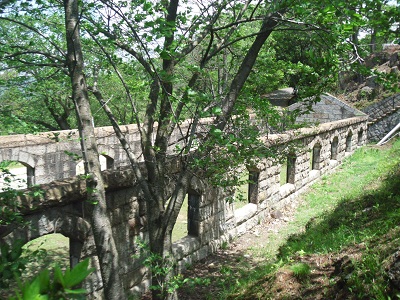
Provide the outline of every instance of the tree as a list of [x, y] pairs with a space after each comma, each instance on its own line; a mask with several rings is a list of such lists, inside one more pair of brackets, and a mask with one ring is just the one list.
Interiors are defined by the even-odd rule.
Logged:
[[[74, 106], [69, 93], [71, 89], [64, 63], [65, 50], [63, 15], [59, 7], [44, 3], [39, 7], [31, 7], [21, 4], [24, 9], [6, 9], [0, 17], [0, 110], [5, 118], [0, 120], [2, 134], [13, 133], [24, 133], [42, 131], [66, 130], [78, 127], [74, 112]], [[89, 82], [97, 81], [105, 97], [109, 100], [108, 104], [116, 113], [117, 119], [122, 123], [132, 123], [132, 113], [120, 107], [125, 102], [124, 91], [118, 78], [110, 72], [108, 62], [103, 60], [92, 41], [86, 38], [82, 40], [85, 50], [86, 77]], [[96, 101], [91, 101], [91, 108], [93, 112], [93, 121], [98, 126], [105, 126], [109, 124], [107, 119], [100, 106]], [[123, 72], [131, 72], [135, 67], [134, 63], [125, 65]], [[138, 87], [136, 95], [143, 90], [139, 76], [135, 82]], [[43, 18], [38, 15], [43, 11], [48, 11], [48, 18]], [[7, 129], [11, 123], [21, 123], [21, 127], [12, 126], [12, 130]]]
[[[271, 49], [273, 32], [304, 32], [316, 42], [298, 58], [288, 55], [293, 60], [281, 65], [295, 67], [295, 73], [308, 75], [300, 81], [304, 89], [298, 101], [309, 101], [302, 98], [319, 94], [322, 88], [325, 79], [321, 75], [335, 74], [342, 37], [347, 34], [346, 26], [352, 25], [351, 19], [355, 13], [342, 9], [347, 5], [341, 1], [323, 1], [308, 3], [301, 1], [241, 1], [231, 0], [192, 4], [176, 0], [148, 1], [98, 1], [79, 3], [74, 0], [65, 0], [67, 52], [46, 34], [52, 48], [59, 52], [60, 61], [45, 51], [44, 62], [34, 60], [34, 65], [43, 64], [47, 67], [60, 69], [71, 78], [72, 99], [75, 106], [88, 179], [87, 184], [92, 198], [97, 204], [90, 207], [92, 214], [92, 225], [101, 266], [106, 296], [110, 299], [125, 299], [116, 267], [118, 256], [109, 231], [104, 192], [91, 120], [89, 90], [104, 109], [129, 158], [137, 182], [142, 190], [143, 199], [140, 210], [146, 211], [149, 236], [149, 249], [162, 263], [173, 258], [171, 254], [171, 233], [193, 176], [203, 176], [212, 183], [224, 186], [237, 182], [234, 178], [239, 164], [252, 165], [259, 158], [272, 153], [256, 139], [261, 132], [255, 131], [246, 108], [251, 107], [263, 110], [267, 107], [255, 96], [248, 99], [240, 94], [244, 91], [257, 90], [246, 84], [262, 51]], [[118, 121], [107, 102], [110, 96], [105, 95], [104, 83], [98, 75], [104, 75], [96, 69], [92, 78], [85, 77], [83, 53], [86, 47], [96, 54], [96, 58], [107, 63], [124, 92], [125, 104], [132, 112], [132, 116], [140, 134], [143, 162], [137, 159], [119, 128]], [[181, 121], [187, 118], [191, 119], [190, 130], [182, 134], [179, 142], [171, 146], [173, 133], [180, 130]], [[165, 273], [152, 273], [152, 281], [162, 286], [174, 275], [173, 271]], [[148, 96], [144, 99], [135, 99], [137, 72]], [[175, 297], [161, 288], [153, 291], [153, 299], [171, 298]], [[38, 7], [29, 7], [29, 2], [21, 1], [27, 16], [38, 14]], [[179, 161], [181, 171], [177, 174], [169, 174], [171, 159]], [[58, 10], [57, 3], [39, 1], [36, 5]], [[201, 124], [202, 117], [213, 117], [211, 125]], [[29, 66], [34, 57], [30, 56], [19, 62]], [[330, 50], [320, 48], [322, 41], [333, 46]], [[26, 45], [29, 53], [36, 45]], [[265, 55], [271, 63], [277, 58]], [[18, 22], [18, 14], [13, 16], [13, 23]], [[343, 19], [343, 24], [337, 22], [338, 15]], [[90, 37], [93, 43], [82, 42]], [[39, 34], [35, 26], [30, 31]], [[140, 110], [145, 100], [145, 112]], [[7, 3], [0, 1], [0, 9]], [[110, 242], [103, 245], [104, 238]], [[63, 64], [66, 58], [67, 70]], [[317, 72], [318, 66], [324, 69]]]
[[122, 284], [118, 270], [118, 254], [112, 232], [111, 223], [107, 211], [104, 182], [102, 177], [100, 164], [93, 124], [86, 81], [84, 74], [84, 61], [80, 38], [79, 15], [78, 0], [64, 0], [66, 39], [67, 48], [66, 57], [66, 62], [71, 80], [72, 90], [72, 99], [75, 105], [82, 152], [84, 161], [88, 196], [91, 203], [86, 205], [90, 213], [91, 226], [95, 241], [97, 253], [99, 259], [104, 291], [107, 299], [125, 299], [125, 292], [123, 291]]
[[[333, 33], [328, 29], [337, 21], [329, 15], [328, 19], [319, 11], [327, 7], [327, 12], [339, 10], [330, 3], [306, 4], [294, 1], [289, 2], [281, 1], [251, 3], [238, 1], [212, 2], [199, 6], [197, 12], [175, 0], [155, 2], [146, 1], [123, 3], [104, 1], [100, 4], [95, 3], [87, 5], [96, 11], [85, 16], [86, 22], [83, 26], [88, 34], [94, 39], [117, 72], [119, 67], [118, 59], [113, 54], [121, 53], [138, 62], [147, 74], [150, 88], [146, 113], [142, 119], [137, 117], [135, 121], [141, 136], [141, 145], [146, 173], [141, 170], [141, 162], [136, 159], [100, 93], [94, 87], [93, 92], [106, 110], [124, 149], [127, 153], [143, 193], [149, 236], [149, 249], [162, 260], [171, 257], [171, 233], [193, 174], [207, 164], [209, 175], [212, 163], [222, 161], [219, 151], [237, 160], [228, 162], [233, 166], [239, 162], [250, 163], [256, 154], [261, 154], [254, 129], [251, 135], [237, 134], [237, 124], [245, 125], [246, 114], [243, 105], [239, 105], [239, 96], [262, 48], [274, 30], [314, 30], [327, 37]], [[171, 179], [168, 166], [171, 135], [179, 126], [180, 121], [188, 116], [192, 118], [192, 130], [182, 138], [179, 150], [180, 173]], [[203, 116], [214, 116], [214, 121], [194, 147], [196, 127]], [[162, 286], [173, 274], [153, 274], [153, 283], [157, 282]], [[153, 298], [175, 297], [154, 289]], [[234, 46], [245, 40], [239, 53], [232, 51]], [[219, 174], [213, 182], [224, 179], [220, 170], [213, 168]], [[232, 116], [239, 113], [244, 115], [232, 121]], [[135, 101], [131, 98], [131, 104], [137, 115]], [[243, 36], [240, 30], [241, 26], [247, 28]], [[128, 96], [130, 85], [125, 85]], [[230, 149], [231, 153], [225, 152], [221, 148]], [[121, 81], [126, 83], [126, 78], [120, 76]], [[314, 95], [321, 89], [313, 89]]]

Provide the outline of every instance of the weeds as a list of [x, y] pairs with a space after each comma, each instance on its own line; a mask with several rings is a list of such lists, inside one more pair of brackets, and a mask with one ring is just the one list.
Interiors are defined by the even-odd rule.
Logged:
[[[365, 147], [358, 150], [341, 165], [338, 172], [321, 178], [320, 182], [312, 186], [311, 192], [303, 196], [304, 204], [298, 209], [294, 221], [290, 223], [279, 234], [273, 235], [268, 246], [258, 250], [258, 255], [268, 257], [270, 263], [262, 265], [250, 271], [244, 266], [238, 266], [233, 270], [224, 265], [225, 279], [236, 276], [234, 286], [228, 289], [225, 281], [219, 293], [218, 299], [256, 299], [260, 298], [265, 299], [278, 299], [276, 295], [270, 296], [273, 285], [272, 279], [277, 270], [290, 268], [295, 277], [304, 282], [298, 298], [313, 299], [313, 295], [306, 294], [306, 290], [319, 290], [328, 297], [340, 291], [339, 298], [376, 299], [396, 299], [398, 291], [391, 291], [386, 273], [388, 257], [398, 249], [400, 232], [400, 189], [400, 140], [396, 140], [390, 148]], [[311, 269], [309, 261], [313, 258], [334, 257], [340, 258], [348, 254], [351, 258], [351, 267], [344, 276], [339, 266], [338, 274], [326, 273], [322, 276], [327, 283], [322, 287], [312, 287], [312, 281], [304, 280], [310, 277]], [[307, 262], [300, 262], [307, 256]], [[303, 227], [305, 231], [298, 230]], [[358, 255], [351, 256], [353, 252]]]
[[293, 265], [290, 268], [296, 278], [302, 281], [306, 280], [309, 276], [311, 273], [311, 267], [306, 263], [301, 262]]

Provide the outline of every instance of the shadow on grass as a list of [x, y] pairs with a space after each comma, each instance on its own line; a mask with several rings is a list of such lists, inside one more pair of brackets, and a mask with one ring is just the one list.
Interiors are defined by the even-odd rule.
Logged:
[[261, 283], [266, 281], [265, 274], [272, 273], [276, 266], [272, 265], [264, 265], [260, 266], [253, 258], [245, 255], [244, 251], [237, 251], [233, 253], [229, 251], [220, 251], [199, 262], [193, 267], [185, 271], [185, 277], [190, 279], [183, 287], [178, 290], [179, 300], [191, 300], [224, 299], [235, 299], [236, 296], [231, 297], [227, 296], [242, 288], [246, 290], [249, 281]]
[[[180, 299], [349, 299], [388, 299], [387, 295], [394, 295], [388, 286], [388, 279], [385, 273], [389, 257], [398, 249], [400, 242], [400, 167], [398, 163], [389, 170], [385, 169], [379, 177], [362, 191], [358, 196], [345, 196], [336, 204], [334, 209], [311, 218], [306, 225], [306, 230], [290, 236], [280, 248], [275, 262], [270, 264], [262, 264], [240, 252], [232, 253], [225, 251], [212, 256], [199, 263], [184, 275], [200, 282], [187, 285], [180, 289]], [[311, 267], [311, 272], [302, 279], [297, 278], [291, 268], [296, 263], [304, 263]], [[362, 162], [370, 168], [377, 168], [377, 164], [369, 164], [377, 159], [377, 149], [374, 157], [362, 157]], [[398, 155], [400, 151], [396, 150], [388, 154], [386, 159]], [[340, 187], [331, 186], [332, 192]], [[356, 172], [350, 169], [349, 174]]]
[[375, 238], [379, 238], [400, 224], [400, 173], [399, 166], [395, 166], [386, 178], [382, 179], [377, 179], [383, 181], [381, 185], [377, 190], [365, 191], [363, 195], [357, 198], [344, 198], [335, 210], [319, 217], [311, 219], [306, 226], [306, 232], [290, 236], [286, 244], [279, 248], [278, 259], [287, 260], [289, 257], [298, 253], [324, 253], [340, 251], [344, 247], [357, 243], [366, 242], [372, 242]]

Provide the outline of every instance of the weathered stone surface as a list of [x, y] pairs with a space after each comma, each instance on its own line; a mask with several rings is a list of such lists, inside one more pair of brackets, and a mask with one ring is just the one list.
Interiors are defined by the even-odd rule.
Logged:
[[400, 94], [396, 94], [381, 101], [380, 102], [370, 106], [363, 110], [369, 117], [368, 140], [373, 141], [379, 141], [400, 122]]
[[275, 219], [279, 219], [283, 218], [283, 215], [281, 211], [277, 209], [275, 210], [274, 210], [270, 213], [271, 217]]
[[[206, 181], [195, 178], [190, 183], [189, 193], [198, 194], [196, 208], [199, 212], [190, 220], [195, 228], [193, 236], [186, 236], [173, 245], [173, 250], [179, 269], [183, 269], [189, 264], [206, 256], [237, 236], [249, 230], [263, 218], [268, 217], [270, 212], [282, 209], [311, 183], [340, 164], [346, 155], [350, 155], [358, 146], [365, 144], [367, 131], [366, 116], [357, 116], [341, 121], [336, 121], [298, 130], [281, 135], [272, 135], [260, 139], [267, 145], [276, 145], [294, 140], [302, 146], [296, 154], [294, 170], [294, 184], [280, 185], [281, 165], [276, 161], [265, 159], [253, 169], [258, 172], [257, 193], [258, 204], [250, 203], [237, 211], [228, 200], [232, 193], [225, 192], [218, 188], [209, 186]], [[30, 227], [10, 230], [2, 230], [0, 242], [8, 242], [13, 239], [20, 237], [27, 241], [41, 235], [53, 232], [60, 232], [73, 239], [83, 242], [80, 258], [90, 257], [92, 266], [97, 270], [86, 280], [85, 287], [91, 292], [92, 297], [102, 297], [102, 286], [97, 257], [87, 214], [85, 213], [86, 189], [85, 182], [76, 177], [41, 185], [44, 192], [43, 197], [35, 198], [25, 196], [20, 198], [21, 211], [31, 223]], [[120, 271], [124, 281], [124, 287], [133, 293], [139, 293], [148, 287], [148, 271], [143, 265], [143, 256], [133, 257], [140, 252], [137, 240], [148, 241], [146, 229], [146, 217], [143, 212], [139, 212], [139, 201], [144, 201], [130, 168], [124, 168], [126, 158], [123, 152], [114, 147], [108, 152], [114, 159], [114, 168], [103, 172], [107, 188], [107, 202], [119, 253], [122, 259]], [[61, 132], [58, 137], [59, 142], [42, 135], [37, 136], [46, 145], [41, 145], [40, 152], [47, 151], [49, 155], [46, 159], [35, 157], [28, 151], [20, 155], [12, 148], [2, 149], [3, 139], [0, 143], [0, 159], [20, 158], [33, 163], [35, 167], [67, 173], [72, 172], [76, 162], [60, 163], [64, 159], [70, 159], [59, 152], [67, 143], [65, 133]], [[111, 129], [106, 128], [97, 132], [102, 149], [106, 149], [107, 143], [113, 143], [113, 135]], [[320, 147], [319, 170], [310, 170], [310, 151], [317, 143]], [[17, 144], [35, 148], [35, 136], [19, 136], [24, 141]], [[338, 141], [337, 156], [333, 164], [331, 158], [331, 144], [335, 137]], [[124, 128], [130, 140], [138, 141], [135, 128], [129, 126]], [[179, 172], [179, 164], [171, 161], [171, 172]], [[351, 146], [346, 147], [346, 139]]]

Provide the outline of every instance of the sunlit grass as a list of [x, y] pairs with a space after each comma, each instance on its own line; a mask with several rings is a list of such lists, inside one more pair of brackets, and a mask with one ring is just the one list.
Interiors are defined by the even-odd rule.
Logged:
[[186, 196], [183, 203], [172, 232], [172, 242], [175, 242], [184, 237], [188, 235], [188, 196]]
[[364, 147], [358, 150], [341, 165], [338, 171], [331, 175], [322, 177], [320, 181], [312, 186], [309, 192], [303, 195], [303, 204], [297, 210], [294, 220], [276, 234], [271, 234], [269, 242], [261, 247], [254, 246], [252, 254], [262, 256], [267, 259], [256, 270], [249, 272], [240, 279], [238, 284], [229, 289], [225, 287], [218, 299], [256, 299], [262, 295], [266, 298], [265, 282], [271, 281], [276, 270], [282, 267], [290, 269], [293, 265], [292, 260], [299, 255], [318, 255], [338, 253], [349, 247], [360, 245], [366, 248], [360, 260], [354, 262], [355, 270], [349, 277], [347, 289], [365, 297], [379, 299], [387, 299], [387, 281], [385, 277], [385, 266], [382, 262], [387, 261], [389, 255], [394, 253], [399, 244], [400, 204], [400, 140], [396, 140], [392, 147], [378, 148], [374, 146]]

